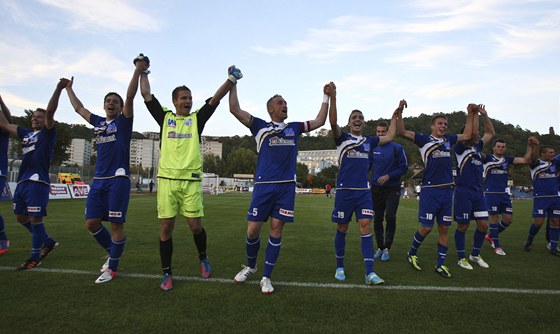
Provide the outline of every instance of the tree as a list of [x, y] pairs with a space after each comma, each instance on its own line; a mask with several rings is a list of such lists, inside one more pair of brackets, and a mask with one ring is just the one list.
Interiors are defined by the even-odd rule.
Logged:
[[224, 175], [226, 172], [226, 167], [224, 161], [217, 155], [210, 153], [203, 155], [203, 171], [206, 173], [213, 173], [219, 175]]
[[257, 160], [257, 154], [251, 150], [246, 148], [239, 148], [230, 153], [227, 157], [227, 176], [232, 177], [235, 173], [248, 174], [252, 174], [255, 172]]
[[309, 169], [307, 165], [301, 163], [297, 163], [296, 166], [296, 178], [297, 182], [300, 182], [304, 187], [308, 187], [307, 177], [309, 174]]
[[337, 184], [336, 183], [336, 179], [339, 169], [339, 167], [334, 165], [327, 168], [322, 169], [317, 175], [317, 177], [315, 182], [314, 187], [324, 187], [327, 183], [333, 185]]

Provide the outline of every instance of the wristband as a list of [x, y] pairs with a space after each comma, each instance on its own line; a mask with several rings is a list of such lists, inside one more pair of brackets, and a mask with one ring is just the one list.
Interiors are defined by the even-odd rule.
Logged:
[[325, 94], [324, 93], [323, 99], [323, 103], [329, 103], [329, 96]]
[[228, 78], [228, 80], [234, 84], [234, 86], [237, 82], [237, 78], [233, 75], [229, 75]]

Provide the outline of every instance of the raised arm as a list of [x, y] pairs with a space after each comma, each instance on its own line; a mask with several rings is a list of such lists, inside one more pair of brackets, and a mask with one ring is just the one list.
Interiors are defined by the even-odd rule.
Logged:
[[70, 81], [65, 78], [61, 78], [58, 83], [56, 87], [54, 92], [49, 101], [46, 109], [45, 126], [48, 130], [54, 127], [55, 123], [54, 119], [54, 115], [58, 107], [59, 100], [62, 90], [66, 88]]
[[0, 96], [0, 108], [1, 106], [2, 110], [0, 113], [0, 128], [11, 135], [13, 137], [17, 137], [17, 127], [16, 125], [11, 123], [12, 121], [11, 115], [9, 110]]
[[0, 96], [0, 106], [1, 112], [9, 123], [12, 123], [12, 117], [9, 109], [5, 103], [4, 102], [1, 95]]
[[[308, 121], [310, 127], [309, 130], [310, 131], [314, 130], [324, 125], [326, 120], [329, 107], [329, 100], [330, 96], [326, 92], [324, 88], [324, 95], [320, 110], [315, 119], [313, 120]], [[336, 90], [336, 88], [333, 82], [331, 82], [328, 84], [335, 88]]]
[[478, 107], [478, 111], [483, 118], [485, 127], [485, 132], [482, 138], [482, 142], [483, 141], [485, 145], [490, 142], [495, 135], [495, 131], [491, 120], [488, 115], [484, 104], [480, 104]]
[[252, 115], [246, 111], [241, 109], [239, 104], [237, 90], [237, 85], [233, 85], [229, 92], [229, 101], [230, 111], [241, 123], [247, 127], [249, 127], [251, 123]]
[[342, 131], [337, 122], [337, 114], [336, 91], [336, 86], [333, 84], [326, 84], [324, 87], [324, 93], [327, 98], [330, 97], [329, 114], [329, 120], [333, 134], [334, 138], [338, 138], [342, 135]]
[[233, 65], [228, 68], [228, 78], [218, 89], [208, 103], [208, 104], [212, 106], [216, 106], [225, 95], [236, 85], [237, 81], [243, 77], [241, 71]]
[[127, 118], [133, 117], [133, 101], [138, 89], [139, 81], [140, 76], [148, 70], [149, 64], [149, 60], [143, 60], [148, 58], [141, 55], [135, 58], [133, 62], [135, 66], [134, 72], [128, 87], [125, 101], [123, 109], [123, 115]]
[[[513, 161], [513, 164], [528, 164], [532, 161], [533, 151], [534, 145], [536, 138], [532, 136], [530, 136], [527, 141], [527, 146], [526, 151], [523, 157], [515, 157]], [[536, 153], [535, 155], [535, 161], [536, 159]]]
[[399, 102], [399, 106], [397, 107], [393, 113], [389, 127], [386, 135], [384, 136], [378, 137], [380, 138], [379, 145], [383, 145], [391, 141], [395, 138], [396, 132], [397, 118], [401, 115], [402, 115], [403, 110], [407, 105], [406, 101], [404, 99]]
[[[478, 105], [470, 103], [467, 107], [467, 116], [464, 130], [462, 134], [457, 134], [458, 137], [458, 141], [466, 141], [470, 140], [473, 136], [473, 132], [478, 130], [478, 126], [477, 126], [475, 130], [474, 123], [478, 124]], [[474, 118], [476, 113], [476, 119]]]
[[73, 84], [74, 78], [73, 76], [66, 87], [66, 90], [71, 104], [76, 112], [89, 123], [90, 121], [91, 112], [84, 107], [82, 103], [78, 98], [73, 90]]
[[[404, 124], [402, 113], [402, 109], [398, 112], [397, 121], [397, 134], [411, 141], [414, 141], [415, 133], [414, 131], [406, 130]], [[407, 107], [406, 100], [405, 103], [404, 107]]]

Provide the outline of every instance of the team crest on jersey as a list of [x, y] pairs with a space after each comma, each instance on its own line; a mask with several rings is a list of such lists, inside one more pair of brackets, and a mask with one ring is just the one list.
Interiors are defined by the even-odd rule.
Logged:
[[295, 136], [295, 133], [293, 129], [291, 128], [287, 128], [283, 130], [285, 131], [284, 132], [286, 136]]
[[192, 126], [192, 118], [188, 118], [185, 122], [184, 124], [187, 126]]
[[168, 119], [167, 122], [167, 126], [170, 127], [174, 128], [176, 127], [176, 123], [175, 119]]
[[116, 124], [112, 123], [110, 123], [107, 127], [107, 128], [106, 132], [108, 133], [112, 133], [117, 132], [117, 128]]
[[364, 142], [363, 147], [366, 152], [369, 152], [370, 150], [370, 145], [369, 143], [365, 143]]
[[557, 172], [556, 171], [556, 166], [555, 165], [551, 165], [550, 167], [550, 171], [553, 173]]
[[450, 144], [447, 140], [444, 144], [444, 145], [446, 149], [450, 149]]

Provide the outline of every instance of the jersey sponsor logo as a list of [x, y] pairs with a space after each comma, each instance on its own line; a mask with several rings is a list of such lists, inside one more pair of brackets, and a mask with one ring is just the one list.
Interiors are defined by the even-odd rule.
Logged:
[[191, 125], [192, 127], [192, 120], [193, 119], [189, 118], [184, 122], [185, 125], [190, 127]]
[[28, 206], [27, 209], [28, 212], [31, 213], [36, 213], [41, 212], [41, 207], [39, 206]]
[[121, 218], [122, 216], [122, 212], [120, 211], [109, 211], [109, 217], [117, 218]]
[[506, 210], [506, 212], [511, 212], [509, 213], [513, 212], [512, 208], [511, 207], [507, 207]]
[[96, 136], [95, 141], [98, 144], [102, 144], [111, 142], [116, 141], [116, 137], [114, 134], [109, 136], [104, 136], [100, 135]]
[[284, 216], [290, 217], [294, 217], [294, 211], [292, 210], [288, 210], [280, 208], [279, 211], [280, 214]]
[[32, 146], [22, 146], [22, 154], [24, 155], [35, 150], [35, 145], [30, 145]]
[[178, 133], [175, 131], [169, 131], [168, 134], [168, 138], [174, 139], [172, 138], [185, 139], [192, 138], [192, 134], [190, 133], [182, 134], [184, 133]]
[[509, 172], [506, 170], [496, 169], [492, 169], [490, 172], [490, 174], [497, 175], [507, 174]]
[[432, 152], [432, 158], [449, 158], [451, 156], [450, 153], [450, 152], [441, 151], [439, 150], [434, 150], [436, 151]]
[[173, 128], [177, 127], [176, 126], [176, 121], [173, 119], [168, 119], [167, 122], [167, 126]]
[[482, 162], [480, 160], [476, 159], [471, 159], [471, 163], [477, 166], [478, 166], [482, 165]]
[[292, 139], [286, 139], [275, 136], [275, 137], [270, 138], [269, 142], [269, 146], [293, 146], [295, 145], [295, 141]]
[[295, 133], [293, 129], [291, 128], [288, 128], [284, 129], [284, 132], [286, 136], [293, 136], [291, 137], [295, 136]]
[[556, 215], [560, 215], [560, 210], [553, 210], [553, 214]]
[[543, 173], [545, 172], [538, 174], [538, 176], [537, 177], [541, 179], [551, 178], [555, 178], [557, 177], [556, 173], [552, 174], [553, 173]]
[[354, 150], [349, 150], [347, 153], [347, 157], [350, 158], [362, 158], [369, 159], [369, 157], [368, 153], [365, 153]]
[[373, 210], [369, 209], [362, 209], [362, 214], [364, 215], [373, 216]]
[[450, 216], [443, 216], [443, 221], [450, 222], [452, 221], [452, 217]]

